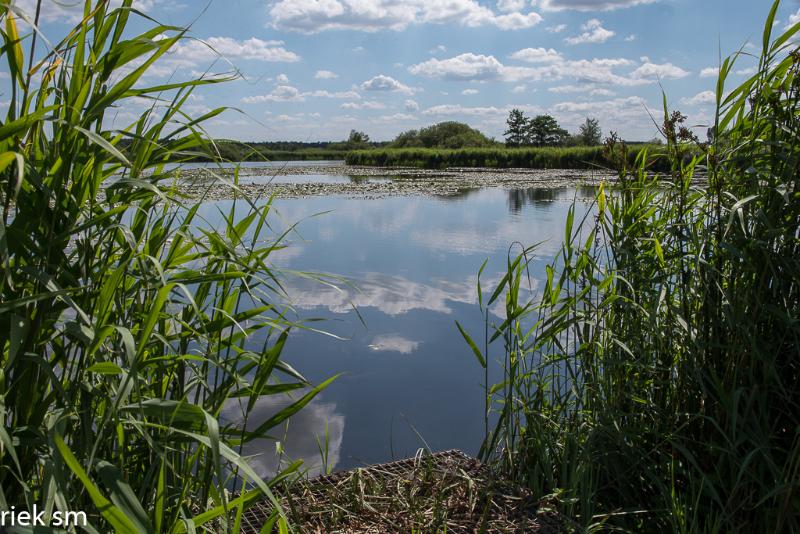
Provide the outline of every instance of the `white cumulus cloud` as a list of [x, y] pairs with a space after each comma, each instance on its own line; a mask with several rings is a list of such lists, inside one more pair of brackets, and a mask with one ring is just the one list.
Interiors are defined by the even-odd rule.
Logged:
[[659, 0], [540, 0], [535, 4], [544, 11], [560, 11], [565, 10], [588, 11], [605, 11], [631, 7], [639, 5], [655, 3]]
[[360, 110], [370, 110], [385, 109], [385, 105], [379, 102], [371, 101], [364, 101], [360, 102], [347, 102], [339, 106], [343, 109]]
[[507, 113], [506, 109], [492, 106], [488, 107], [471, 107], [454, 104], [446, 104], [444, 105], [434, 106], [423, 111], [423, 114], [428, 115], [470, 115], [474, 116], [495, 115], [502, 115]]
[[329, 70], [318, 70], [315, 75], [315, 79], [332, 79], [339, 78], [337, 74]]
[[[382, 30], [402, 30], [412, 24], [428, 23], [435, 24], [456, 24], [468, 27], [493, 26], [507, 30], [531, 28], [543, 19], [538, 13], [514, 11], [498, 14], [476, 0], [279, 0], [271, 4], [269, 11], [272, 26], [277, 29], [311, 33], [329, 30], [345, 29], [372, 32]], [[503, 2], [497, 8], [504, 11], [520, 4], [512, 0]]]
[[447, 59], [431, 59], [408, 68], [412, 74], [433, 78], [440, 78], [458, 80], [480, 80], [499, 79], [505, 67], [494, 56], [470, 53], [466, 53]]
[[560, 33], [566, 30], [567, 26], [566, 24], [560, 24], [556, 25], [550, 26], [546, 28], [546, 31], [550, 33]]
[[534, 67], [525, 67], [505, 65], [492, 55], [465, 53], [455, 57], [444, 59], [431, 59], [408, 68], [412, 74], [436, 79], [463, 81], [501, 81], [514, 83], [536, 81], [558, 81], [568, 77], [585, 84], [591, 83], [624, 86], [635, 86], [653, 83], [657, 80], [652, 70], [656, 70], [665, 78], [680, 76], [683, 71], [671, 65], [643, 65], [633, 73], [626, 76], [615, 71], [620, 68], [632, 65], [630, 60], [622, 58], [597, 58], [589, 60], [562, 60], [558, 62], [543, 63]]
[[308, 97], [317, 98], [346, 99], [356, 100], [361, 98], [359, 94], [355, 91], [351, 91], [331, 92], [326, 90], [302, 91], [293, 86], [283, 84], [279, 84], [269, 93], [262, 95], [251, 96], [242, 98], [242, 102], [249, 104], [269, 102], [304, 102]]
[[246, 97], [241, 100], [245, 103], [281, 102], [300, 102], [305, 101], [305, 96], [296, 87], [285, 85], [279, 85], [269, 94], [247, 97]]
[[615, 96], [615, 92], [603, 87], [599, 87], [595, 84], [585, 84], [581, 85], [577, 84], [569, 84], [565, 85], [555, 86], [548, 89], [549, 92], [561, 94], [564, 93], [581, 93], [588, 94], [591, 96], [603, 96], [608, 97]]
[[788, 21], [788, 23], [785, 28], [787, 29], [800, 22], [800, 9], [798, 9], [795, 13], [790, 15]]
[[413, 112], [417, 112], [420, 108], [419, 104], [415, 101], [410, 99], [409, 100], [405, 100], [404, 104], [406, 111]]
[[531, 63], [548, 63], [559, 62], [563, 60], [562, 55], [552, 48], [549, 49], [541, 48], [527, 48], [516, 51], [509, 56], [510, 58]]
[[712, 91], [704, 91], [697, 94], [690, 98], [685, 98], [680, 101], [684, 104], [691, 105], [702, 105], [711, 104], [716, 102], [716, 93]]
[[217, 36], [202, 40], [186, 40], [178, 43], [169, 53], [169, 57], [194, 63], [211, 60], [221, 57], [231, 60], [242, 59], [269, 62], [296, 62], [300, 60], [300, 55], [286, 49], [283, 41], [269, 40], [262, 40], [254, 37], [243, 40], [238, 40], [230, 37]]
[[602, 27], [602, 22], [597, 19], [591, 19], [581, 26], [582, 34], [575, 36], [566, 38], [565, 43], [573, 45], [591, 43], [597, 44], [606, 42], [609, 39], [615, 35], [615, 32]]
[[410, 95], [415, 93], [416, 89], [403, 84], [394, 78], [381, 74], [366, 81], [361, 84], [361, 89], [367, 91], [381, 91], [398, 92]]
[[646, 62], [633, 71], [630, 75], [635, 79], [651, 79], [655, 78], [666, 79], [679, 79], [687, 76], [691, 73], [670, 63], [656, 64], [650, 62]]

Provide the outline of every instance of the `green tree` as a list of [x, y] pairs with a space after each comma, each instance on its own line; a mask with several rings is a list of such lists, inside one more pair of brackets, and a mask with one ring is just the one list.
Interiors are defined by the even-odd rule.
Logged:
[[506, 145], [510, 147], [517, 147], [528, 144], [528, 127], [529, 119], [524, 114], [522, 110], [515, 108], [510, 111], [507, 121], [508, 128], [503, 134], [506, 140]]
[[464, 123], [453, 121], [446, 121], [418, 130], [411, 130], [401, 133], [392, 143], [392, 147], [403, 148], [414, 147], [437, 148], [450, 148], [481, 147], [493, 145], [493, 141], [477, 130]]
[[399, 134], [391, 144], [392, 147], [401, 148], [414, 148], [423, 147], [422, 142], [419, 138], [419, 134], [418, 130], [412, 129]]
[[584, 123], [580, 125], [578, 137], [580, 144], [588, 146], [593, 146], [600, 145], [602, 141], [602, 131], [600, 128], [598, 119], [587, 117]]
[[552, 146], [564, 144], [569, 136], [568, 132], [562, 128], [560, 126], [555, 118], [549, 115], [539, 115], [528, 121], [526, 130], [527, 136], [530, 143], [536, 146]]
[[487, 146], [492, 142], [482, 133], [466, 124], [454, 121], [446, 121], [424, 128], [422, 128], [418, 134], [423, 146], [431, 148], [437, 147], [448, 148], [457, 148]]
[[366, 133], [359, 131], [355, 130], [351, 130], [348, 139], [346, 143], [348, 149], [354, 149], [369, 148], [370, 139]]

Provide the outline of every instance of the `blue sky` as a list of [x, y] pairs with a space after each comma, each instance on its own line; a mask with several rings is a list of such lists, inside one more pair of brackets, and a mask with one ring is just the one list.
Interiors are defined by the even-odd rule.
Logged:
[[[136, 5], [160, 22], [191, 27], [192, 38], [154, 68], [147, 82], [186, 78], [203, 71], [224, 72], [234, 68], [242, 74], [239, 80], [199, 90], [188, 108], [193, 114], [222, 105], [236, 107], [208, 125], [213, 136], [245, 140], [341, 140], [353, 129], [363, 130], [375, 140], [389, 140], [399, 132], [447, 120], [463, 121], [491, 136], [501, 139], [509, 109], [518, 107], [530, 114], [551, 113], [571, 132], [588, 116], [599, 118], [604, 134], [613, 129], [629, 140], [647, 140], [658, 134], [647, 112], [660, 113], [662, 86], [672, 106], [688, 114], [692, 124], [706, 124], [713, 115], [712, 101], [719, 58], [744, 46], [746, 52], [756, 53], [771, 0], [233, 0], [189, 1], [137, 0]], [[75, 0], [44, 0], [42, 27], [47, 34], [58, 38], [76, 17]], [[775, 31], [800, 20], [800, 0], [783, 0]], [[143, 103], [132, 102], [115, 117], [117, 127], [129, 121]], [[742, 57], [733, 80], [744, 80], [756, 60]], [[31, 10], [35, 0], [15, 0], [20, 8]]]

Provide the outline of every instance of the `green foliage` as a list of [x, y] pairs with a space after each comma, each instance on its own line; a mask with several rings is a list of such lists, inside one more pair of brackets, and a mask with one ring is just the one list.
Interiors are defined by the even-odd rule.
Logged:
[[447, 121], [418, 130], [411, 130], [401, 133], [389, 146], [393, 148], [407, 148], [414, 147], [455, 149], [459, 148], [492, 146], [493, 142], [480, 132], [463, 123], [452, 121]]
[[540, 147], [561, 145], [565, 143], [569, 135], [567, 131], [560, 127], [555, 118], [549, 115], [538, 115], [529, 121], [526, 130], [528, 142], [534, 146]]
[[227, 140], [214, 140], [216, 150], [213, 154], [199, 154], [192, 160], [197, 161], [213, 161], [218, 159], [235, 162], [260, 161], [309, 160], [332, 160], [343, 159], [346, 152], [351, 149], [347, 148], [344, 143], [329, 143], [323, 142], [315, 143], [273, 142], [251, 142], [247, 143]]
[[514, 147], [533, 146], [540, 147], [566, 145], [569, 139], [569, 135], [567, 131], [560, 127], [555, 118], [549, 115], [538, 115], [532, 118], [525, 117], [524, 112], [515, 108], [510, 111], [507, 121], [508, 129], [504, 133], [507, 147]]
[[[3, 211], [0, 221], [0, 394], [0, 508], [87, 511], [90, 531], [147, 532], [188, 531], [251, 502], [252, 493], [270, 495], [271, 481], [263, 481], [238, 452], [241, 445], [258, 438], [310, 401], [328, 382], [314, 388], [279, 358], [291, 325], [278, 305], [280, 281], [268, 262], [272, 252], [282, 247], [282, 237], [271, 234], [267, 220], [272, 203], [239, 196], [213, 229], [201, 218], [198, 205], [185, 205], [163, 165], [214, 153], [214, 146], [202, 136], [202, 123], [222, 113], [221, 108], [193, 118], [180, 111], [195, 87], [226, 80], [218, 77], [149, 87], [142, 75], [184, 36], [181, 29], [140, 20], [151, 28], [131, 37], [128, 19], [138, 16], [128, 0], [113, 10], [107, 1], [85, 2], [83, 20], [38, 60], [32, 35], [18, 35], [16, 8], [5, 3], [0, 8], [1, 55], [11, 76], [8, 115], [0, 124], [0, 201]], [[306, 388], [306, 394], [254, 430], [244, 425], [259, 398], [290, 388]], [[133, 98], [150, 100], [153, 105], [122, 130], [109, 130], [108, 118]], [[254, 491], [230, 502], [224, 489], [237, 480]]]
[[351, 130], [348, 138], [344, 145], [347, 150], [355, 150], [367, 148], [369, 147], [370, 141], [369, 137], [366, 133], [359, 131], [355, 130]]
[[527, 131], [528, 119], [524, 116], [524, 112], [515, 108], [510, 111], [506, 122], [508, 127], [508, 129], [503, 134], [506, 140], [506, 145], [510, 147], [519, 147], [528, 144]]
[[402, 132], [389, 144], [389, 147], [396, 148], [421, 148], [424, 146], [421, 139], [419, 137], [419, 131], [414, 129]]
[[[412, 167], [434, 169], [442, 169], [450, 167], [520, 168], [543, 169], [588, 169], [609, 168], [613, 165], [602, 147], [546, 147], [542, 148], [471, 148], [456, 150], [416, 148], [400, 149], [378, 149], [350, 152], [345, 156], [346, 164], [388, 167]], [[654, 170], [664, 168], [665, 161], [658, 157], [659, 151], [653, 151], [652, 156], [648, 158], [648, 167]], [[628, 156], [632, 165], [635, 160], [635, 153]]]
[[[534, 301], [522, 298], [534, 249], [509, 259], [508, 271], [483, 309], [505, 302], [505, 321], [490, 327], [486, 342], [504, 354], [504, 382], [486, 390], [487, 404], [498, 407], [497, 425], [487, 433], [482, 453], [508, 475], [540, 496], [549, 495], [584, 528], [658, 532], [795, 532], [800, 530], [800, 280], [800, 54], [793, 41], [800, 24], [771, 41], [776, 1], [765, 28], [764, 48], [757, 74], [730, 92], [724, 87], [736, 57], [723, 61], [717, 88], [718, 106], [713, 144], [697, 146], [690, 131], [682, 128], [682, 115], [663, 111], [669, 173], [656, 177], [645, 170], [646, 149], [639, 153], [637, 166], [628, 167], [627, 149], [613, 138], [608, 144], [609, 158], [620, 163], [619, 185], [599, 190], [594, 208], [585, 218], [577, 219], [574, 205], [567, 218], [565, 240], [557, 257], [546, 269], [546, 278]], [[708, 173], [703, 187], [692, 185], [695, 172]], [[479, 350], [481, 364], [496, 356]], [[470, 337], [468, 353], [478, 346]], [[703, 152], [686, 162], [685, 155]]]
[[584, 123], [580, 125], [578, 135], [576, 136], [579, 144], [587, 146], [596, 146], [602, 144], [602, 132], [597, 119], [587, 117]]

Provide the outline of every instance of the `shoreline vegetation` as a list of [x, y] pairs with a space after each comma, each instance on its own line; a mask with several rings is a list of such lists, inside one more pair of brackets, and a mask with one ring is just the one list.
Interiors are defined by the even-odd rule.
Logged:
[[[243, 453], [245, 444], [263, 437], [308, 404], [333, 378], [314, 385], [280, 358], [290, 330], [308, 328], [283, 304], [282, 277], [269, 260], [286, 244], [270, 227], [272, 199], [253, 200], [239, 192], [214, 229], [201, 218], [199, 203], [187, 203], [175, 189], [170, 164], [186, 162], [210, 150], [203, 124], [226, 110], [220, 107], [190, 119], [182, 109], [197, 87], [233, 80], [217, 76], [148, 86], [147, 70], [184, 38], [186, 30], [159, 24], [134, 9], [132, 0], [110, 1], [84, 2], [82, 19], [63, 39], [43, 41], [28, 22], [35, 18], [15, 4], [0, 5], [1, 58], [8, 73], [8, 110], [0, 125], [0, 205], [4, 206], [0, 223], [0, 415], [0, 509], [44, 510], [47, 523], [55, 512], [84, 511], [89, 532], [194, 532], [220, 517], [225, 532], [238, 531], [237, 515], [256, 498], [270, 499], [275, 506], [268, 520], [285, 532], [286, 518], [271, 490], [278, 482], [301, 475], [300, 462], [288, 463], [271, 480], [260, 477]], [[266, 420], [248, 424], [258, 401], [292, 392], [291, 401]], [[107, 120], [132, 99], [153, 103], [123, 128], [111, 129]]]
[[[387, 144], [358, 149], [299, 148], [295, 150], [276, 150], [265, 148], [270, 143], [256, 143], [248, 144], [217, 140], [214, 147], [222, 157], [195, 157], [190, 160], [195, 162], [230, 161], [253, 162], [288, 161], [342, 160], [349, 165], [358, 166], [434, 169], [463, 168], [486, 168], [509, 169], [517, 168], [538, 169], [610, 169], [612, 162], [607, 156], [604, 145], [590, 146], [509, 147], [499, 143], [489, 147], [435, 148], [414, 147], [406, 148], [391, 147]], [[632, 149], [647, 150], [651, 156], [649, 168], [655, 171], [668, 170], [668, 164], [663, 162], [665, 151], [662, 145], [646, 143], [627, 143]], [[630, 165], [635, 162], [636, 151], [630, 150]]]
[[[276, 150], [269, 147], [272, 143], [247, 143], [224, 140], [215, 140], [215, 149], [220, 156], [197, 156], [189, 160], [197, 162], [228, 161], [238, 162], [298, 161], [343, 160], [354, 165], [441, 168], [445, 166], [463, 167], [536, 168], [592, 168], [598, 164], [609, 162], [603, 157], [603, 145], [576, 147], [508, 147], [497, 142], [496, 146], [455, 148], [393, 147], [386, 143], [360, 149], [301, 147], [291, 150]], [[655, 153], [664, 146], [645, 143], [627, 143], [638, 149], [647, 148]], [[324, 147], [334, 143], [318, 143]]]
[[[276, 431], [337, 378], [313, 384], [280, 358], [291, 331], [313, 327], [293, 318], [283, 299], [282, 274], [269, 261], [287, 242], [270, 228], [274, 196], [251, 196], [234, 181], [208, 173], [234, 200], [215, 229], [202, 222], [199, 202], [187, 202], [167, 164], [190, 162], [215, 152], [202, 124], [226, 111], [222, 107], [190, 119], [181, 109], [197, 87], [234, 78], [197, 79], [148, 87], [146, 71], [184, 37], [186, 30], [158, 24], [134, 10], [132, 0], [86, 2], [82, 20], [62, 39], [37, 50], [37, 33], [17, 23], [24, 15], [15, 4], [0, 6], [1, 58], [8, 66], [9, 110], [0, 124], [0, 346], [3, 350], [0, 371], [0, 508], [86, 511], [90, 532], [239, 532], [244, 510], [259, 500], [271, 503], [262, 532], [289, 532], [291, 518], [272, 490], [304, 476], [299, 462], [290, 463], [271, 480], [260, 478], [243, 454], [244, 445]], [[664, 99], [663, 146], [641, 151], [611, 135], [602, 150], [607, 164], [618, 172], [615, 187], [598, 186], [594, 209], [581, 221], [569, 210], [561, 250], [544, 271], [536, 301], [520, 300], [537, 248], [509, 255], [506, 276], [488, 292], [475, 288], [487, 328], [474, 337], [456, 323], [467, 344], [454, 348], [475, 356], [485, 376], [485, 437], [480, 455], [494, 475], [567, 518], [572, 531], [693, 532], [800, 532], [800, 52], [795, 41], [800, 23], [773, 37], [777, 0], [766, 21], [758, 71], [737, 89], [725, 87], [737, 56], [722, 62], [716, 90], [717, 114], [709, 143], [700, 143]], [[403, 143], [416, 144], [451, 133], [464, 147], [370, 147], [368, 136], [354, 130], [343, 148], [365, 161], [404, 159], [411, 167], [447, 165], [458, 160], [510, 166], [518, 155], [534, 166], [572, 160], [571, 168], [599, 155], [595, 147], [501, 148], [471, 128], [443, 123], [401, 135]], [[525, 117], [521, 113], [508, 117], [513, 144], [567, 143], [570, 137], [549, 116]], [[106, 120], [131, 98], [154, 103], [123, 129], [109, 130]], [[291, 393], [293, 402], [258, 425], [248, 424], [259, 399]], [[487, 360], [504, 364], [504, 381], [493, 385], [488, 382]], [[356, 482], [340, 506], [363, 504], [364, 485]], [[505, 306], [505, 320], [492, 324], [489, 307]], [[435, 496], [433, 508], [445, 526], [448, 511]], [[130, 17], [149, 28], [131, 36]], [[597, 137], [597, 125], [587, 119], [585, 137]], [[390, 487], [381, 503], [400, 504]], [[341, 280], [297, 273], [331, 285]], [[467, 500], [484, 500], [468, 485]]]
[[[509, 113], [505, 143], [498, 142], [466, 124], [453, 121], [445, 121], [421, 129], [402, 132], [392, 142], [371, 142], [367, 134], [353, 130], [347, 141], [306, 143], [294, 142], [260, 142], [246, 143], [228, 140], [216, 140], [213, 149], [223, 161], [258, 161], [343, 159], [349, 165], [384, 167], [408, 167], [430, 169], [465, 168], [591, 169], [610, 168], [612, 161], [607, 157], [598, 121], [588, 117], [578, 133], [573, 136], [560, 127], [553, 117], [544, 114], [529, 119], [517, 108]], [[649, 142], [625, 143], [649, 152], [652, 157], [647, 166], [652, 170], [669, 170], [663, 159], [666, 154], [659, 140]], [[214, 160], [208, 157], [196, 157], [197, 161]], [[630, 165], [635, 162], [635, 153], [631, 152]]]
[[[573, 210], [567, 217], [563, 246], [545, 269], [546, 278], [534, 300], [522, 301], [520, 288], [528, 286], [537, 249], [514, 250], [502, 281], [483, 295], [478, 281], [478, 295], [487, 326], [474, 337], [457, 325], [482, 368], [493, 358], [504, 362], [503, 381], [492, 386], [485, 377], [487, 433], [480, 456], [502, 474], [539, 497], [550, 496], [558, 510], [578, 523], [577, 531], [668, 532], [800, 532], [800, 192], [800, 50], [796, 41], [800, 22], [773, 36], [778, 0], [767, 17], [757, 72], [737, 88], [726, 86], [738, 55], [722, 61], [716, 91], [715, 135], [710, 144], [699, 144], [679, 112], [668, 111], [665, 95], [662, 127], [671, 170], [655, 177], [647, 172], [643, 156], [631, 167], [626, 147], [611, 138], [608, 153], [616, 156], [619, 179], [614, 188], [601, 187], [595, 199], [595, 214], [578, 221]], [[494, 305], [505, 306], [505, 321], [493, 323], [487, 310]], [[693, 185], [693, 175], [701, 170], [708, 178], [702, 186]], [[498, 415], [490, 427], [489, 412]]]
[[[442, 149], [438, 148], [383, 148], [348, 152], [345, 156], [345, 162], [350, 165], [385, 167], [409, 167], [429, 169], [469, 168], [524, 169], [575, 169], [610, 170], [613, 163], [607, 156], [605, 146], [591, 147], [519, 147]], [[665, 154], [662, 147], [655, 145], [639, 145], [637, 149], [647, 150], [650, 155], [648, 170], [659, 171], [668, 168], [668, 164], [663, 161]], [[636, 158], [636, 152], [630, 151], [629, 164], [633, 164]]]

